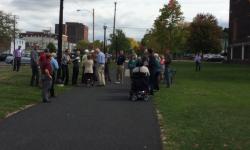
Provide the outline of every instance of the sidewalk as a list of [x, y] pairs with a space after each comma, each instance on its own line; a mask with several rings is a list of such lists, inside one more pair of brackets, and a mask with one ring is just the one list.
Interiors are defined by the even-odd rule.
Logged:
[[105, 87], [97, 87], [91, 88], [77, 87], [52, 100], [52, 103], [48, 104], [40, 104], [19, 113], [1, 122], [0, 123], [0, 149], [3, 150], [146, 150], [161, 150], [160, 131], [152, 102], [145, 102], [141, 101], [135, 102], [128, 101], [128, 85], [119, 85], [111, 84]]

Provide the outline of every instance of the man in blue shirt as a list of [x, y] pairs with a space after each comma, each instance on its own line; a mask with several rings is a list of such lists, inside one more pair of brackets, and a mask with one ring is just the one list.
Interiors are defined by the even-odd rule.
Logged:
[[99, 86], [105, 86], [105, 54], [98, 48], [96, 48], [97, 58], [96, 57], [97, 65], [97, 69], [99, 82]]

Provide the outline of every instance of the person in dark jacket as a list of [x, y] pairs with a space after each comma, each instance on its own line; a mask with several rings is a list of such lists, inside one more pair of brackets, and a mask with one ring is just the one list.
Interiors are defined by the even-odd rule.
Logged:
[[150, 94], [152, 95], [154, 94], [153, 89], [154, 91], [155, 81], [156, 83], [155, 79], [155, 75], [157, 67], [157, 63], [154, 55], [153, 49], [149, 49], [148, 51], [149, 55], [148, 60], [148, 67], [150, 74], [149, 82], [150, 90]]
[[80, 51], [77, 51], [75, 58], [72, 60], [73, 66], [73, 70], [72, 81], [72, 85], [77, 85], [78, 76], [79, 74], [80, 60]]
[[124, 68], [125, 70], [124, 65], [126, 58], [124, 55], [124, 52], [122, 51], [120, 51], [119, 55], [116, 62], [117, 64], [117, 83], [123, 83], [124, 77]]

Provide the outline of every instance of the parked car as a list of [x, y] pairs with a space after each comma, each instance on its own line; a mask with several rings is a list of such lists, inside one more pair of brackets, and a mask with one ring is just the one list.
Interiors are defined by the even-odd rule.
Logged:
[[[21, 58], [21, 64], [30, 64], [31, 58], [30, 57], [30, 53], [24, 53]], [[13, 64], [14, 57], [13, 56], [9, 56], [5, 59], [5, 63], [9, 64]]]
[[12, 56], [12, 54], [6, 53], [1, 53], [0, 56], [0, 61], [5, 61], [5, 60], [8, 56]]
[[220, 54], [205, 54], [204, 53], [203, 58], [205, 61], [214, 62], [221, 62], [225, 60], [225, 57]]

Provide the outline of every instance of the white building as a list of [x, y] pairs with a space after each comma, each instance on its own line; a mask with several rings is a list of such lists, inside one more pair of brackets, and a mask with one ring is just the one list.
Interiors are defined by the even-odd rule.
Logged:
[[13, 53], [14, 49], [16, 49], [20, 46], [21, 46], [21, 49], [24, 50], [26, 49], [26, 44], [24, 43], [26, 43], [24, 39], [22, 39], [16, 38], [15, 41], [15, 48], [14, 47], [14, 41], [11, 42], [11, 46], [10, 51], [11, 55]]
[[[28, 49], [32, 49], [35, 44], [40, 47], [38, 48], [40, 49], [46, 49], [48, 44], [51, 43], [53, 43], [57, 49], [58, 45], [58, 40], [56, 35], [55, 34], [51, 34], [50, 31], [45, 30], [42, 32], [30, 32], [22, 33], [20, 34], [21, 38], [25, 40], [26, 42], [26, 48]], [[76, 44], [68, 43], [68, 37], [65, 35], [63, 35], [62, 42], [62, 46], [63, 50], [67, 49], [71, 49], [70, 50], [74, 48]]]
[[32, 47], [36, 44], [41, 49], [46, 49], [48, 44], [51, 43], [56, 43], [57, 40], [55, 35], [50, 33], [50, 32], [45, 30], [42, 32], [29, 32], [29, 31], [25, 33], [21, 33], [20, 36], [20, 37], [26, 41], [26, 45], [27, 49], [32, 49]]

